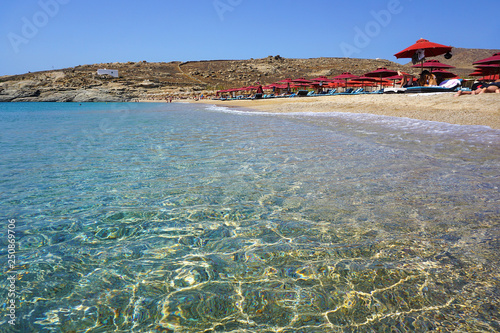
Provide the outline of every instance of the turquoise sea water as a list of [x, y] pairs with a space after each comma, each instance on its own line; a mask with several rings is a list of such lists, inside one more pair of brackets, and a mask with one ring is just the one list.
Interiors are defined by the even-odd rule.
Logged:
[[[16, 274], [16, 326], [12, 326], [2, 312], [0, 332], [482, 332], [500, 331], [500, 192], [500, 131], [485, 127], [462, 126], [362, 114], [264, 114], [187, 104], [67, 103], [0, 103], [0, 206], [3, 225], [0, 231], [2, 277], [0, 292], [3, 312], [7, 315], [9, 275]], [[8, 270], [8, 219], [15, 219], [16, 268]]]

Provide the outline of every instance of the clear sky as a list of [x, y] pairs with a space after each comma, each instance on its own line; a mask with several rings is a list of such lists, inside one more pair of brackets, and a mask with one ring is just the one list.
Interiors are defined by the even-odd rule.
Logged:
[[456, 47], [500, 49], [500, 20], [498, 16], [500, 6], [498, 0], [484, 0], [477, 2], [458, 0], [355, 0], [275, 1], [252, 0], [51, 0], [26, 0], [12, 1], [2, 0], [0, 7], [0, 76], [98, 63], [137, 61], [160, 62], [199, 60], [261, 58], [274, 55], [291, 58], [340, 57], [396, 59], [393, 55], [422, 38], [438, 43]]

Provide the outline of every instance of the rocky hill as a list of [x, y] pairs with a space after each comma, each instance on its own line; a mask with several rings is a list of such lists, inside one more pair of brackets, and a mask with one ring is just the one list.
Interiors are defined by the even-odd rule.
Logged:
[[[285, 78], [295, 78], [302, 77], [311, 78], [322, 75], [331, 77], [346, 71], [360, 75], [381, 67], [418, 74], [420, 69], [411, 68], [411, 64], [401, 65], [389, 60], [377, 59], [328, 58], [296, 59], [283, 58], [277, 55], [260, 59], [238, 60], [224, 60], [158, 63], [145, 62], [105, 63], [79, 66], [64, 69], [0, 77], [0, 102], [19, 101], [37, 101], [76, 102], [99, 101], [128, 101], [138, 99], [163, 98], [167, 96], [185, 97], [210, 93], [220, 89], [239, 87], [256, 83], [269, 84]], [[454, 49], [454, 56], [451, 60], [440, 59], [441, 61], [457, 67], [453, 72], [465, 78], [473, 69], [472, 62], [490, 56], [499, 50]], [[97, 75], [97, 69], [104, 68], [119, 70], [119, 78]]]

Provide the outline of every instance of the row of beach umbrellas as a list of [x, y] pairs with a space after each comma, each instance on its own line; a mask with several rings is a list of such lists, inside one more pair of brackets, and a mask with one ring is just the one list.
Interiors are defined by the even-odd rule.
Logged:
[[472, 76], [484, 76], [480, 80], [488, 81], [492, 81], [500, 79], [500, 51], [487, 58], [479, 60], [473, 63], [476, 68], [477, 69], [472, 73], [468, 75]]
[[[373, 85], [374, 82], [379, 83], [381, 87], [388, 84], [389, 80], [393, 80], [393, 84], [402, 78], [397, 72], [383, 67], [360, 76], [345, 72], [329, 79], [325, 76], [321, 76], [311, 79], [300, 78], [294, 79], [287, 78], [266, 86], [249, 86], [240, 88], [221, 90], [217, 93], [228, 92], [257, 90], [257, 92], [261, 92], [265, 89], [289, 89], [292, 87], [311, 86], [316, 87], [337, 87], [343, 84], [347, 88], [347, 84]], [[411, 58], [414, 63], [413, 68], [429, 69], [433, 74], [437, 74], [444, 78], [452, 78], [457, 76], [445, 69], [455, 68], [455, 67], [441, 62], [435, 59], [427, 60], [428, 57], [433, 57], [445, 54], [446, 59], [451, 58], [452, 47], [431, 42], [425, 39], [419, 39], [416, 43], [395, 54], [396, 58]], [[493, 56], [474, 62], [476, 70], [471, 76], [489, 76], [493, 79], [498, 78], [500, 71], [500, 53], [495, 53]], [[495, 77], [491, 75], [497, 73]]]

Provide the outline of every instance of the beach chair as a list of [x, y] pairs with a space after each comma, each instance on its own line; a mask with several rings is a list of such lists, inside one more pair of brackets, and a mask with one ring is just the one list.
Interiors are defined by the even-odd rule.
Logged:
[[438, 86], [416, 86], [408, 87], [406, 91], [406, 93], [425, 93], [448, 92], [455, 92], [461, 89], [462, 79], [451, 79], [449, 80], [444, 81]]
[[446, 92], [455, 92], [459, 90], [459, 86], [457, 87], [448, 88], [444, 87], [436, 86], [417, 86], [413, 87], [407, 87], [405, 93], [427, 93]]
[[351, 94], [354, 90], [351, 88], [350, 88], [345, 91], [341, 93], [336, 93], [333, 95], [351, 95]]
[[337, 90], [338, 89], [332, 89], [324, 92], [322, 92], [318, 94], [312, 94], [311, 96], [315, 97], [322, 96], [330, 96], [335, 94]]
[[307, 95], [308, 96], [312, 96], [316, 95], [314, 90], [310, 91], [309, 91]]

